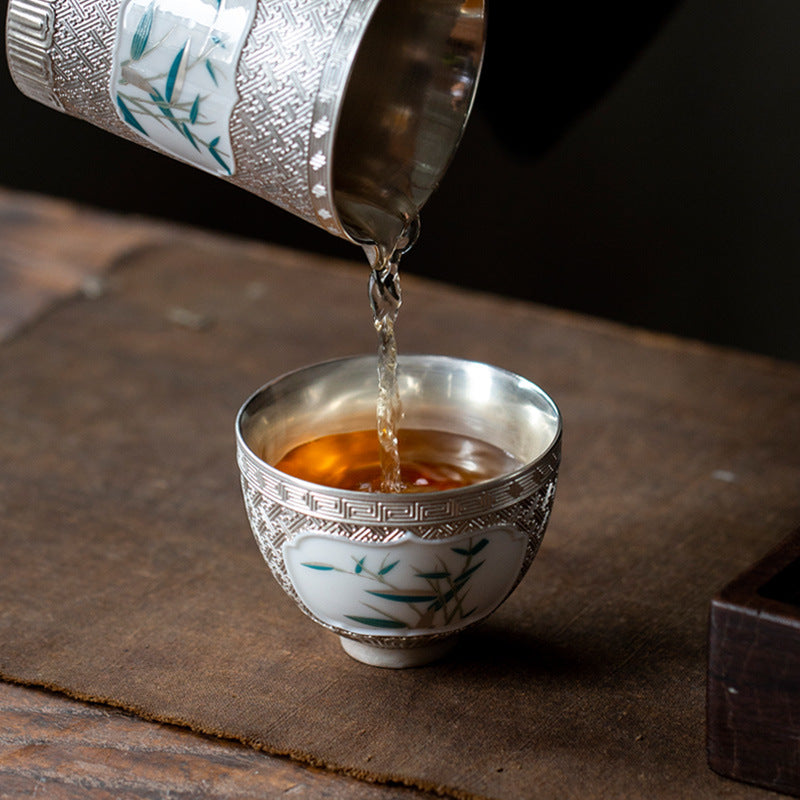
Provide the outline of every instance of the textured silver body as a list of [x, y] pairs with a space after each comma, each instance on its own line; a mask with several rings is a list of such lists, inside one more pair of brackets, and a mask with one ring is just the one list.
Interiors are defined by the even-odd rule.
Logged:
[[[357, 52], [379, 0], [258, 0], [254, 19], [242, 49], [235, 80], [237, 99], [228, 123], [236, 171], [225, 179], [336, 235], [351, 238], [342, 225], [333, 197], [333, 147], [340, 111]], [[152, 149], [160, 149], [121, 120], [108, 89], [122, 0], [9, 0], [7, 30], [7, 54], [11, 74], [18, 87], [31, 98]], [[452, 112], [452, 126], [459, 130], [467, 122], [469, 103]], [[444, 163], [435, 165], [434, 174], [447, 168]], [[474, 62], [474, 81], [479, 69], [479, 57]]]
[[[230, 181], [335, 234], [343, 236], [333, 205], [330, 149], [332, 133], [349, 70], [362, 33], [378, 0], [272, 0], [258, 4], [256, 17], [243, 48], [236, 79], [239, 99], [230, 121], [237, 170]], [[120, 4], [118, 0], [10, 0], [7, 31], [7, 54], [12, 77], [20, 90], [38, 101], [150, 148], [151, 144], [122, 123], [113, 105], [108, 88]], [[312, 167], [310, 161], [315, 152], [321, 153]]]
[[422, 646], [448, 635], [435, 633], [408, 638], [359, 635], [326, 624], [305, 607], [295, 591], [284, 561], [284, 546], [310, 531], [362, 542], [393, 542], [411, 533], [424, 540], [443, 540], [504, 526], [515, 528], [527, 536], [526, 553], [514, 586], [522, 579], [539, 549], [553, 505], [561, 453], [561, 420], [556, 406], [538, 387], [512, 374], [478, 363], [438, 356], [410, 356], [400, 359], [400, 384], [404, 407], [404, 427], [444, 430], [484, 439], [514, 455], [523, 465], [513, 473], [469, 487], [434, 493], [389, 494], [348, 491], [307, 483], [272, 468], [257, 453], [272, 461], [297, 444], [327, 433], [368, 428], [375, 424], [375, 356], [332, 361], [293, 373], [267, 385], [247, 401], [236, 420], [237, 454], [246, 508], [254, 536], [275, 578], [306, 614], [329, 630], [376, 646], [392, 648]]
[[8, 8], [6, 28], [6, 50], [11, 74], [20, 90], [33, 99], [60, 111], [65, 110], [56, 92], [53, 60], [55, 24], [55, 9], [52, 0], [12, 0]]

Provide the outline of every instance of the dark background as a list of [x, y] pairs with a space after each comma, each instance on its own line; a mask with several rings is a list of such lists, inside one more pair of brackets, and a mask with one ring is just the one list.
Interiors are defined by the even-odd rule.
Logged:
[[[796, 45], [800, 29], [800, 4], [794, 0], [666, 0], [549, 4], [492, 0], [485, 69], [473, 116], [452, 168], [424, 210], [422, 237], [403, 263], [404, 271], [800, 362], [800, 62]], [[2, 185], [61, 196], [104, 207], [173, 219], [278, 243], [360, 260], [360, 250], [226, 183], [36, 104], [13, 88], [3, 59], [0, 75], [0, 181]]]

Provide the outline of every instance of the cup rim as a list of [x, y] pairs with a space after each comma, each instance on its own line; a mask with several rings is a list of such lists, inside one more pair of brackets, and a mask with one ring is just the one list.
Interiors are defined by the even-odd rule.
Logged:
[[522, 381], [534, 390], [552, 410], [556, 423], [551, 441], [536, 457], [523, 463], [514, 470], [477, 483], [451, 489], [427, 492], [394, 493], [390, 492], [370, 492], [332, 487], [298, 478], [282, 471], [260, 458], [246, 442], [242, 429], [243, 421], [250, 407], [258, 397], [277, 384], [301, 372], [342, 363], [368, 359], [376, 363], [376, 397], [377, 393], [377, 357], [373, 354], [355, 354], [327, 359], [288, 370], [273, 378], [251, 393], [241, 406], [235, 418], [235, 432], [238, 453], [258, 469], [277, 481], [288, 483], [314, 493], [342, 498], [354, 503], [371, 498], [385, 505], [407, 506], [427, 502], [454, 500], [476, 492], [491, 493], [511, 484], [555, 458], [557, 467], [560, 460], [560, 448], [563, 430], [563, 417], [557, 404], [545, 390], [532, 380], [509, 369], [477, 360], [445, 355], [416, 353], [398, 355], [398, 365], [402, 368], [403, 364], [422, 359], [434, 359], [442, 363], [450, 362], [461, 365], [483, 366], [513, 379]]

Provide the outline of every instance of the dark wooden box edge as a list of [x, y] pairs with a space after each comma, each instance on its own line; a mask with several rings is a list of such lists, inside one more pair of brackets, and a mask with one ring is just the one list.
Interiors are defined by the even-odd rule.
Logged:
[[[790, 728], [793, 708], [795, 718], [800, 717], [800, 669], [782, 680], [784, 663], [800, 663], [800, 605], [764, 595], [764, 587], [800, 559], [800, 531], [799, 527], [765, 556], [730, 582], [712, 599], [710, 610], [706, 710], [707, 720], [706, 741], [708, 764], [717, 774], [780, 792], [800, 796], [800, 741]], [[748, 655], [737, 661], [741, 651]]]

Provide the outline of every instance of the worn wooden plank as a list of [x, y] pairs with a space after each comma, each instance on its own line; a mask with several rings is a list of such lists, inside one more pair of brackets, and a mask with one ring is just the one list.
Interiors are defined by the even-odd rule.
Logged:
[[[278, 671], [281, 653], [308, 652], [308, 679], [301, 695], [240, 695], [257, 734], [268, 716], [277, 718], [270, 733], [279, 747], [285, 721], [299, 717], [309, 735], [298, 739], [297, 752], [319, 747], [320, 723], [327, 723], [328, 746], [345, 747], [349, 760], [379, 772], [381, 751], [395, 750], [403, 730], [418, 749], [402, 762], [407, 774], [417, 774], [421, 757], [432, 774], [447, 754], [469, 750], [465, 772], [482, 795], [520, 798], [586, 794], [601, 797], [760, 797], [764, 793], [719, 779], [706, 768], [702, 746], [703, 654], [707, 605], [713, 591], [797, 521], [797, 403], [800, 373], [793, 368], [507, 301], [409, 281], [401, 344], [409, 352], [431, 349], [499, 363], [540, 380], [557, 398], [567, 418], [566, 454], [556, 514], [532, 579], [521, 587], [527, 602], [506, 604], [495, 626], [467, 642], [464, 662], [442, 667], [422, 681], [411, 675], [369, 675], [370, 697], [361, 696], [365, 679], [357, 664], [334, 662], [341, 654], [336, 643], [270, 649]], [[370, 342], [366, 303], [358, 279], [311, 257], [254, 247], [252, 259], [241, 257], [250, 244], [209, 241], [191, 233], [195, 249], [155, 248], [126, 259], [102, 304], [72, 303], [15, 342], [4, 365], [21, 386], [31, 379], [19, 362], [65, 356], [75, 405], [85, 405], [81, 470], [61, 470], [65, 497], [85, 488], [133, 501], [127, 481], [113, 481], [98, 455], [108, 450], [108, 431], [86, 445], [93, 400], [87, 397], [97, 358], [109, 357], [116, 366], [104, 372], [130, 405], [130, 417], [155, 454], [165, 439], [153, 423], [169, 416], [155, 400], [146, 413], [132, 400], [152, 376], [142, 365], [157, 361], [157, 378], [199, 387], [191, 405], [198, 418], [225, 437], [225, 447], [210, 446], [198, 489], [204, 516], [236, 504], [233, 476], [208, 481], [208, 473], [228, 455], [230, 424], [212, 414], [230, 414], [245, 392], [282, 369], [363, 347]], [[218, 559], [220, 583], [192, 600], [191, 618], [216, 619], [213, 598], [239, 591], [249, 617], [264, 610], [248, 606], [265, 581], [245, 551], [234, 565]], [[136, 488], [161, 521], [176, 505], [159, 494], [169, 484], [140, 452], [144, 481]], [[355, 696], [404, 701], [373, 704], [369, 734], [360, 708], [339, 737], [341, 717], [330, 713], [336, 688], [341, 709]], [[247, 676], [263, 668], [267, 659], [255, 641], [229, 648]], [[494, 687], [509, 695], [492, 747], [483, 745]], [[84, 365], [81, 351], [99, 330], [117, 342]], [[188, 779], [173, 792], [201, 792], [204, 773], [193, 763], [180, 768]], [[336, 797], [344, 777], [302, 788], [307, 797]], [[173, 598], [139, 620], [156, 638]], [[31, 391], [22, 389], [8, 416], [19, 421], [33, 413]], [[35, 485], [48, 490], [70, 447], [54, 447], [52, 471]], [[433, 719], [427, 715], [440, 699], [464, 694], [466, 701]], [[20, 519], [32, 510], [25, 490], [7, 493]], [[40, 411], [44, 419], [65, 420], [57, 398]], [[195, 688], [200, 710], [191, 720], [209, 717], [201, 680]], [[144, 765], [130, 765], [131, 774], [151, 775], [158, 765], [151, 755]], [[79, 518], [91, 523], [95, 507], [89, 493]], [[177, 476], [195, 465], [169, 454]], [[120, 649], [137, 677], [148, 667]], [[30, 750], [30, 776], [48, 774]], [[211, 640], [189, 662], [195, 675], [199, 657], [209, 658]], [[21, 768], [9, 773], [9, 786], [27, 779]], [[160, 673], [177, 681], [168, 701], [183, 688], [175, 671]], [[43, 369], [39, 386], [51, 387], [54, 376]], [[367, 787], [372, 798], [398, 789]], [[192, 330], [174, 331], [163, 318]], [[150, 713], [164, 712], [163, 696]], [[265, 783], [267, 797], [282, 791]], [[128, 736], [113, 740], [124, 751]], [[80, 740], [68, 752], [83, 754]], [[174, 358], [158, 361], [171, 346]], [[161, 654], [175, 652], [171, 640]], [[51, 502], [54, 517], [64, 513]]]
[[106, 213], [50, 198], [11, 191], [0, 187], [0, 341], [6, 339], [65, 297], [80, 291], [92, 294], [102, 291], [102, 277], [121, 255], [135, 248], [167, 240], [174, 234], [174, 228], [168, 224]]
[[54, 693], [0, 682], [0, 799], [11, 800], [40, 796], [55, 800], [104, 800], [114, 798], [140, 798], [144, 800], [197, 797], [213, 800], [247, 800], [251, 798], [280, 797], [327, 798], [331, 800], [419, 800], [430, 795], [401, 787], [375, 786], [326, 771], [298, 765], [287, 759], [273, 757], [238, 743], [201, 736], [184, 729], [148, 721], [102, 705], [82, 703]]
[[[44, 796], [56, 800], [101, 800], [123, 798], [205, 797], [217, 800], [290, 796], [336, 800], [415, 800], [429, 795], [403, 787], [377, 786], [268, 755], [238, 743], [202, 736], [181, 728], [150, 722], [102, 705], [83, 703], [52, 692], [0, 682], [0, 799], [7, 800]], [[106, 277], [120, 258], [136, 250], [191, 235], [194, 241], [203, 240], [204, 233], [152, 220], [116, 215], [55, 199], [0, 189], [0, 342], [11, 338], [66, 298], [80, 292], [92, 297], [103, 293]], [[199, 321], [177, 306], [166, 310], [176, 325], [191, 327]], [[282, 256], [288, 264], [308, 259], [287, 250]], [[251, 246], [243, 242], [237, 247], [245, 251]]]

